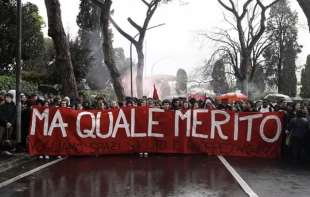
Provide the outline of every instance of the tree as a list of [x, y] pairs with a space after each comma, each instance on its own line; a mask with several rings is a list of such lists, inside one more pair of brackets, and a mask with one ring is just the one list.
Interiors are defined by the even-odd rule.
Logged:
[[267, 24], [267, 33], [271, 42], [264, 54], [267, 71], [268, 81], [269, 79], [269, 85], [278, 87], [278, 92], [291, 96], [296, 96], [296, 88], [297, 80], [295, 70], [296, 72], [296, 66], [295, 62], [298, 54], [301, 48], [297, 41], [298, 32], [297, 28], [298, 16], [296, 12], [292, 12], [288, 4], [287, 0], [281, 0], [271, 8], [270, 15]]
[[70, 40], [69, 43], [71, 55], [72, 63], [74, 71], [74, 74], [77, 82], [79, 83], [83, 80], [81, 79], [85, 79], [88, 72], [91, 67], [92, 57], [88, 54], [90, 54], [90, 51], [83, 46], [78, 36], [75, 40]]
[[169, 81], [167, 80], [163, 80], [160, 84], [159, 88], [160, 92], [159, 92], [162, 99], [166, 98], [170, 96], [171, 96], [171, 88], [169, 84]]
[[[90, 56], [88, 64], [88, 72], [86, 78], [88, 83], [92, 89], [103, 89], [110, 85], [111, 79], [109, 72], [107, 68], [104, 64], [104, 56], [102, 47], [102, 43], [103, 36], [102, 36], [100, 20], [101, 10], [98, 6], [96, 6], [88, 0], [81, 0], [80, 5], [80, 11], [77, 18], [77, 23], [79, 27], [79, 38], [81, 47], [85, 50], [89, 51], [89, 56]], [[117, 68], [122, 78], [128, 71], [130, 67], [130, 63], [129, 59], [125, 57], [124, 49], [120, 48], [113, 49], [115, 63]]]
[[254, 79], [253, 77], [252, 83], [250, 83], [249, 91], [250, 95], [250, 99], [251, 98], [255, 100], [255, 99], [261, 97], [263, 94], [266, 88], [266, 73], [265, 69], [263, 65], [257, 65], [257, 67], [254, 74]]
[[187, 89], [188, 77], [186, 71], [183, 69], [178, 69], [176, 77], [176, 92], [178, 95], [182, 95], [187, 93]]
[[308, 55], [307, 60], [305, 67], [302, 71], [301, 80], [301, 86], [302, 84], [300, 96], [304, 98], [310, 98], [310, 76], [309, 78], [310, 74], [310, 55]]
[[224, 3], [224, 0], [218, 0], [221, 6], [233, 16], [233, 22], [230, 21], [225, 17], [228, 24], [232, 26], [233, 31], [237, 34], [237, 41], [233, 38], [228, 30], [225, 30], [215, 34], [215, 37], [207, 37], [212, 40], [221, 43], [218, 51], [222, 53], [221, 55], [226, 57], [230, 60], [230, 64], [234, 70], [234, 74], [241, 87], [242, 93], [248, 94], [248, 83], [252, 81], [254, 76], [255, 70], [258, 62], [257, 61], [266, 46], [263, 37], [266, 27], [265, 23], [266, 21], [266, 14], [270, 7], [280, 0], [273, 0], [269, 5], [264, 5], [261, 0], [246, 0], [242, 5], [240, 10], [239, 4], [229, 0], [229, 3]]
[[302, 9], [307, 18], [308, 22], [309, 30], [310, 32], [310, 1], [308, 0], [297, 0], [297, 1]]
[[101, 32], [100, 18], [101, 14], [101, 9], [88, 0], [80, 0], [80, 9], [79, 13], [77, 17], [77, 23], [79, 27], [79, 37], [81, 44], [82, 48], [89, 51], [90, 61], [88, 63], [89, 69], [88, 67], [88, 72], [86, 76], [87, 82], [91, 89], [95, 89], [97, 90], [104, 89], [110, 82], [110, 75], [107, 67], [104, 63], [104, 56], [102, 47], [103, 39]]
[[228, 92], [229, 88], [229, 86], [227, 82], [226, 77], [225, 65], [223, 59], [220, 59], [216, 61], [213, 67], [212, 76], [211, 86], [213, 87], [213, 90], [216, 95], [220, 95]]
[[[44, 56], [43, 55], [44, 47], [44, 43], [43, 34], [41, 30], [44, 23], [42, 18], [39, 14], [38, 8], [35, 4], [27, 3], [22, 5], [23, 19], [23, 24], [22, 31], [23, 37], [22, 48], [23, 70], [32, 70], [34, 65], [41, 65], [40, 57]], [[15, 59], [17, 55], [17, 51], [16, 32], [17, 24], [16, 1], [8, 0], [1, 0], [0, 3], [0, 68], [0, 72], [5, 74], [9, 72], [14, 71]]]
[[147, 9], [145, 18], [142, 27], [129, 17], [128, 21], [138, 32], [137, 37], [138, 35], [138, 37], [137, 41], [134, 36], [132, 36], [127, 33], [114, 21], [112, 17], [111, 16], [111, 21], [114, 26], [120, 34], [130, 41], [135, 47], [137, 52], [138, 57], [137, 72], [136, 78], [137, 94], [140, 99], [143, 95], [143, 83], [144, 59], [144, 55], [143, 48], [147, 29], [148, 31], [149, 24], [161, 0], [151, 0], [149, 1], [145, 0], [141, 0], [141, 2], [145, 5]]
[[77, 86], [72, 63], [70, 50], [69, 43], [64, 30], [61, 17], [61, 13], [60, 4], [58, 0], [45, 0], [46, 10], [47, 8], [48, 24], [48, 34], [53, 40], [55, 48], [56, 54], [56, 65], [60, 72], [62, 84], [62, 93], [75, 99], [78, 95]]
[[101, 12], [100, 16], [100, 20], [101, 32], [103, 37], [103, 41], [102, 48], [104, 56], [104, 61], [107, 67], [110, 72], [110, 74], [113, 86], [117, 97], [119, 101], [122, 101], [125, 95], [124, 93], [124, 89], [121, 82], [121, 76], [116, 65], [114, 57], [113, 44], [112, 38], [113, 36], [112, 31], [110, 28], [110, 14], [112, 2], [112, 0], [104, 0], [103, 2], [99, 0], [91, 0], [94, 4], [100, 8]]

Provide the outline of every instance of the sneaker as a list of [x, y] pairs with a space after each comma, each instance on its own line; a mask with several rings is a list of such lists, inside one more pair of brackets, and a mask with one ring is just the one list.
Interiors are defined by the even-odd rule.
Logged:
[[50, 158], [50, 157], [46, 155], [45, 158], [45, 159], [49, 160]]
[[143, 153], [139, 153], [139, 156], [142, 157], [143, 157]]
[[57, 156], [58, 159], [61, 159], [63, 157], [61, 156]]
[[144, 154], [144, 157], [148, 157], [148, 153], [146, 151]]
[[43, 159], [45, 158], [41, 155], [40, 157], [39, 155], [39, 159]]

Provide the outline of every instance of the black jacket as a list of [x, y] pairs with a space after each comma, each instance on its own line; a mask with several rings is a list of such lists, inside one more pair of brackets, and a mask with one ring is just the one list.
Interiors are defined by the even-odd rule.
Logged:
[[16, 118], [16, 107], [14, 103], [12, 102], [10, 103], [4, 103], [4, 104], [0, 106], [0, 125], [4, 127], [6, 127], [6, 125], [9, 121], [13, 126], [15, 124]]
[[302, 138], [304, 138], [309, 132], [309, 124], [306, 118], [294, 118], [289, 122], [288, 129], [291, 133], [293, 137]]

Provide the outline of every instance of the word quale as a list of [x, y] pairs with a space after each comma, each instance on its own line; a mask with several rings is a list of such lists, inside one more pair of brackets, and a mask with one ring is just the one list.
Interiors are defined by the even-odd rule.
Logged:
[[[246, 128], [241, 130], [246, 133], [246, 141], [251, 143], [254, 126], [257, 129], [260, 137], [264, 142], [273, 143], [279, 140], [282, 130], [282, 122], [279, 116], [272, 114], [268, 115], [264, 115], [260, 113], [251, 113], [241, 116], [237, 113], [230, 113], [226, 111], [201, 109], [184, 111], [166, 112], [164, 110], [155, 108], [148, 108], [145, 114], [137, 114], [138, 107], [125, 110], [120, 109], [116, 112], [108, 111], [75, 111], [74, 115], [70, 116], [70, 120], [62, 115], [62, 109], [52, 109], [48, 108], [40, 110], [34, 107], [32, 115], [30, 131], [30, 135], [35, 136], [38, 132], [42, 132], [43, 136], [51, 136], [60, 131], [63, 138], [68, 138], [68, 127], [71, 132], [74, 126], [76, 134], [81, 138], [108, 139], [116, 138], [121, 133], [129, 138], [144, 138], [148, 137], [155, 138], [165, 138], [165, 132], [157, 129], [162, 128], [167, 124], [172, 124], [173, 130], [168, 132], [173, 132], [174, 138], [183, 135], [190, 138], [213, 139], [217, 137], [223, 140], [231, 140], [238, 141], [240, 134], [240, 124], [246, 125]], [[158, 116], [165, 116], [168, 113], [173, 113], [170, 123], [158, 121]], [[148, 123], [143, 130], [137, 131], [136, 125], [139, 121], [144, 121]], [[266, 131], [271, 122], [274, 127], [274, 133], [271, 137]], [[229, 125], [234, 125], [229, 127], [229, 131], [233, 135], [227, 135], [227, 128], [224, 132], [223, 127]], [[40, 130], [36, 129], [38, 124], [42, 125]], [[182, 121], [183, 128], [179, 128]], [[202, 129], [203, 128], [208, 128], [207, 131]]]

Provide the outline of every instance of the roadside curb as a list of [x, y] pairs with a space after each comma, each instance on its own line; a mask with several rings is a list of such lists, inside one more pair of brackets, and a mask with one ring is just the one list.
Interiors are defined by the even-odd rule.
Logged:
[[32, 161], [36, 159], [33, 157], [31, 157], [27, 154], [17, 154], [10, 158], [5, 159], [0, 162], [0, 173], [6, 172], [7, 171], [13, 168], [20, 166], [24, 164]]

